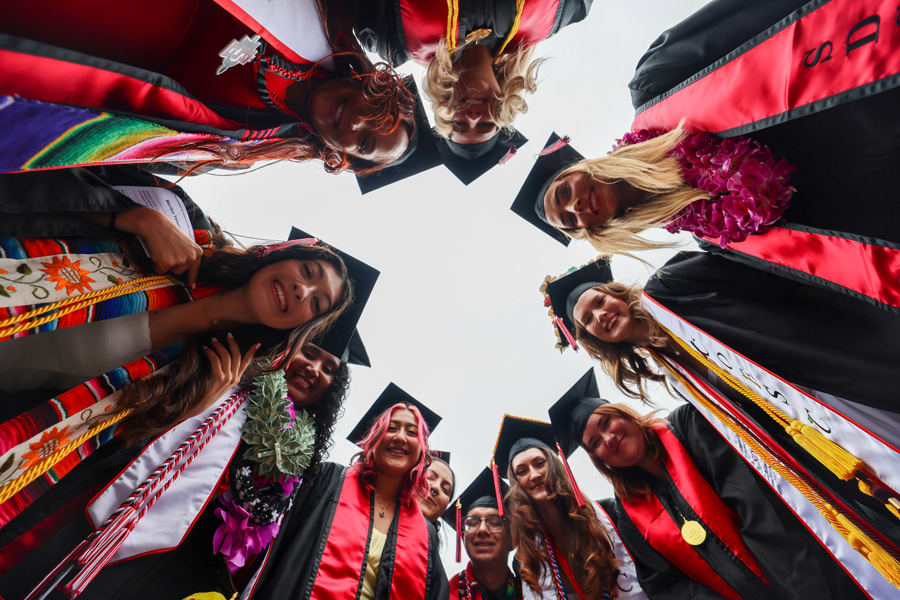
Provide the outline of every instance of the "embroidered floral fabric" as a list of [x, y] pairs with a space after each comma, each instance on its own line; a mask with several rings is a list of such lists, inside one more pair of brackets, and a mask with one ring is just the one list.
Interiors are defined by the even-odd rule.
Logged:
[[[717, 139], [704, 132], [689, 135], [669, 153], [680, 162], [685, 183], [695, 189], [707, 192], [712, 198], [694, 202], [684, 209], [663, 227], [670, 232], [687, 231], [702, 237], [718, 238], [723, 248], [729, 243], [743, 241], [750, 235], [765, 233], [784, 213], [796, 189], [788, 184], [789, 176], [796, 168], [784, 159], [776, 161], [769, 148], [743, 137]], [[628, 133], [616, 142], [613, 149], [649, 140], [666, 132], [662, 131], [642, 130]]]

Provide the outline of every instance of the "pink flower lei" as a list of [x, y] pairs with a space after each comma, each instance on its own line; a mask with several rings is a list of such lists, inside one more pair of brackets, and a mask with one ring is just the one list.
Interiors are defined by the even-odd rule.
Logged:
[[[714, 138], [705, 133], [690, 134], [668, 153], [680, 162], [685, 183], [695, 189], [709, 193], [711, 199], [694, 201], [663, 226], [669, 232], [687, 231], [702, 237], [718, 238], [723, 249], [728, 243], [744, 241], [749, 235], [765, 233], [785, 212], [796, 189], [788, 184], [789, 176], [797, 168], [784, 160], [775, 160], [770, 149], [743, 137], [723, 139]], [[628, 133], [616, 142], [614, 149], [649, 140], [666, 132], [641, 130]]]

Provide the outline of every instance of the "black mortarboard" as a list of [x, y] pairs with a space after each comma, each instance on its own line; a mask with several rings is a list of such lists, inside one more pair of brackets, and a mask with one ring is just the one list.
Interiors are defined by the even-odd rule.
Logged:
[[[499, 509], [494, 485], [493, 474], [491, 468], [485, 468], [459, 496], [458, 500], [461, 506], [461, 515], [463, 519], [472, 508], [485, 507]], [[456, 520], [456, 501], [453, 501], [442, 516], [443, 520], [449, 524], [453, 529], [457, 529]], [[501, 482], [501, 494], [505, 496], [509, 488], [505, 482]]]
[[[561, 320], [567, 332], [560, 330], [560, 344], [564, 347], [569, 345], [567, 333], [574, 338], [575, 332], [575, 324], [572, 312], [579, 297], [590, 288], [607, 283], [613, 280], [613, 276], [608, 258], [602, 257], [547, 284], [546, 293], [549, 297], [553, 316]], [[559, 328], [559, 323], [554, 324]]]
[[[340, 359], [359, 365], [370, 367], [369, 357], [356, 328], [378, 278], [380, 272], [345, 252], [330, 246], [344, 261], [354, 285], [354, 302], [338, 319], [336, 323], [320, 339], [314, 340], [315, 344]], [[293, 226], [289, 240], [315, 237]]]
[[509, 466], [515, 456], [528, 449], [543, 446], [552, 450], [555, 446], [555, 439], [551, 424], [541, 421], [512, 416], [507, 414], [504, 417], [495, 447], [493, 456], [500, 475], [506, 477]]
[[[543, 201], [543, 196], [550, 184], [561, 171], [584, 159], [578, 152], [554, 132], [549, 138], [544, 148], [535, 163], [510, 208], [515, 213], [557, 241], [567, 246], [571, 240], [565, 235], [543, 220], [536, 211], [536, 204], [539, 198]], [[559, 148], [553, 149], [561, 144]]]
[[394, 383], [390, 383], [370, 407], [348, 436], [347, 439], [357, 445], [362, 441], [377, 418], [386, 410], [398, 403], [406, 403], [415, 406], [421, 413], [430, 430], [434, 430], [442, 418], [422, 403], [407, 393]]
[[554, 433], [559, 444], [566, 456], [570, 456], [580, 445], [588, 419], [597, 407], [608, 402], [600, 397], [599, 391], [594, 370], [591, 368], [548, 410]]
[[467, 145], [457, 144], [445, 138], [439, 138], [437, 142], [439, 152], [443, 163], [464, 185], [468, 185], [502, 162], [510, 151], [515, 153], [529, 140], [516, 129], [509, 133], [502, 130], [489, 141], [478, 144]]
[[451, 452], [439, 450], [431, 449], [429, 451], [433, 457], [439, 459], [443, 461], [449, 465], [450, 463]]

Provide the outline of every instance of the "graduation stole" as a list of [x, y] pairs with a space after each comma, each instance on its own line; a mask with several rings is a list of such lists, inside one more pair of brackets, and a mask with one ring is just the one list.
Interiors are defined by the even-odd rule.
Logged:
[[703, 524], [698, 523], [693, 515], [681, 515], [683, 522], [676, 522], [667, 512], [655, 494], [647, 498], [620, 499], [622, 506], [641, 534], [653, 548], [681, 571], [696, 581], [710, 588], [723, 597], [735, 600], [741, 600], [741, 590], [735, 590], [715, 571], [695, 549], [695, 542], [687, 541], [684, 529], [690, 520], [710, 531], [735, 557], [765, 583], [766, 579], [761, 569], [740, 535], [740, 519], [733, 509], [725, 504], [699, 471], [688, 453], [676, 436], [666, 426], [656, 426], [654, 430], [668, 453], [664, 465], [678, 491]]
[[[631, 129], [672, 129], [685, 117], [688, 131], [706, 131], [722, 137], [742, 135], [896, 87], [900, 82], [900, 29], [894, 5], [877, 0], [815, 0], [682, 83], [639, 108]], [[872, 302], [894, 312], [900, 312], [900, 288], [896, 284], [896, 274], [900, 269], [900, 247], [889, 242], [783, 223], [740, 243], [729, 243], [725, 248], [754, 262], [764, 262], [781, 271]], [[700, 238], [716, 244], [717, 239]]]
[[[374, 517], [374, 494], [363, 489], [354, 470], [345, 471], [338, 501], [320, 560], [316, 568], [316, 576], [309, 600], [340, 600], [357, 597], [365, 572]], [[394, 549], [385, 547], [381, 560], [390, 560], [393, 555], [392, 578], [389, 597], [407, 599], [424, 598], [429, 564], [429, 535], [424, 517], [415, 502], [405, 504], [398, 502], [398, 526]]]
[[[0, 340], [24, 336], [176, 305], [208, 296], [219, 290], [218, 286], [199, 284], [193, 291], [166, 275], [145, 274], [132, 264], [116, 240], [83, 238], [49, 239], [0, 238]], [[204, 230], [195, 230], [195, 239], [200, 245], [209, 246], [211, 234]]]
[[[763, 429], [753, 422], [721, 392], [670, 357], [655, 354], [656, 359], [675, 378], [673, 384], [719, 431], [726, 440], [800, 518], [822, 545], [841, 562], [850, 575], [874, 598], [893, 598], [900, 587], [900, 550], [824, 487], [793, 458], [796, 449], [785, 449]], [[695, 327], [644, 294], [641, 303], [683, 348], [714, 371], [720, 379], [761, 406], [769, 414], [782, 413], [785, 417], [773, 416], [804, 449], [842, 479], [858, 478], [860, 490], [885, 502], [884, 495], [896, 495], [898, 477], [893, 466], [900, 463], [900, 452], [838, 412]], [[896, 516], [900, 515], [889, 503], [885, 509]]]
[[[471, 560], [464, 570], [459, 573], [455, 581], [451, 580], [451, 598], [455, 600], [482, 600], [481, 585], [473, 573]], [[507, 569], [506, 593], [505, 600], [518, 600], [522, 598], [521, 588], [516, 585], [515, 577], [512, 572]]]

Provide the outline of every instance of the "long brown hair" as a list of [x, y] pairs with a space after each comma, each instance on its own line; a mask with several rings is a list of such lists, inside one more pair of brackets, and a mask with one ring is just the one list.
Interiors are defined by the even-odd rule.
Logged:
[[[326, 172], [334, 174], [350, 169], [357, 175], [366, 175], [381, 170], [385, 165], [350, 156], [325, 144], [309, 127], [308, 131], [299, 130], [299, 137], [267, 139], [252, 143], [236, 143], [223, 138], [212, 137], [186, 142], [159, 145], [155, 148], [154, 161], [166, 162], [166, 156], [188, 151], [205, 152], [211, 157], [191, 162], [171, 161], [187, 176], [197, 171], [218, 167], [240, 169], [248, 167], [259, 161], [285, 161], [304, 162], [310, 160], [321, 160]], [[385, 62], [373, 64], [360, 52], [339, 52], [321, 60], [333, 59], [339, 70], [333, 77], [360, 80], [364, 99], [368, 100], [373, 112], [367, 119], [375, 124], [380, 133], [390, 133], [408, 119], [412, 125], [410, 139], [415, 131], [415, 99], [404, 83], [404, 79]]]
[[[554, 454], [547, 448], [537, 447], [547, 460], [548, 469], [544, 484], [550, 500], [556, 502], [565, 512], [573, 526], [571, 543], [574, 549], [574, 565], [581, 567], [584, 577], [582, 587], [587, 590], [614, 590], [616, 585], [616, 572], [617, 562], [608, 533], [598, 518], [589, 499], [584, 497], [587, 507], [580, 508], [563, 467]], [[516, 479], [513, 465], [509, 464], [508, 477], [511, 484], [505, 498], [509, 511], [513, 545], [518, 549], [516, 555], [523, 581], [536, 592], [540, 593], [540, 573], [551, 570], [550, 559], [544, 547], [545, 528], [530, 497]]]
[[[344, 292], [330, 312], [290, 330], [275, 329], [260, 324], [241, 327], [231, 332], [242, 353], [247, 352], [253, 344], [261, 343], [255, 358], [269, 360], [269, 370], [279, 370], [306, 343], [328, 329], [352, 302], [353, 290], [344, 261], [325, 244], [307, 245], [295, 245], [260, 254], [261, 245], [242, 250], [232, 247], [223, 248], [202, 259], [197, 281], [217, 285], [230, 290], [239, 288], [248, 282], [254, 273], [268, 265], [290, 259], [320, 260], [334, 266], [344, 284]], [[210, 331], [188, 338], [179, 356], [157, 375], [138, 380], [126, 387], [117, 403], [116, 410], [134, 409], [120, 422], [121, 439], [127, 442], [162, 433], [197, 405], [209, 389], [211, 373], [209, 361], [202, 351], [202, 346], [209, 346], [211, 337], [218, 332]]]
[[[613, 380], [617, 388], [629, 397], [640, 400], [645, 403], [652, 403], [643, 385], [645, 379], [665, 384], [665, 377], [654, 370], [650, 365], [648, 354], [644, 348], [625, 341], [613, 343], [605, 342], [594, 336], [576, 322], [576, 338], [585, 348], [589, 355], [600, 363], [603, 369]], [[641, 307], [640, 302], [642, 288], [612, 282], [594, 288], [623, 301], [627, 304], [632, 318], [647, 325], [649, 329], [649, 346], [657, 349], [665, 346], [666, 336], [654, 318]]]
[[[610, 481], [614, 488], [616, 496], [623, 500], [640, 497], [648, 497], [651, 493], [648, 473], [639, 467], [611, 467], [596, 457], [588, 450], [588, 454], [596, 469]], [[653, 427], [667, 422], [663, 419], [656, 417], [657, 411], [643, 415], [623, 403], [610, 403], [602, 405], [594, 410], [595, 414], [619, 416], [632, 422], [638, 427], [642, 434], [645, 443], [653, 449], [653, 460], [662, 463], [667, 457], [666, 451]]]

